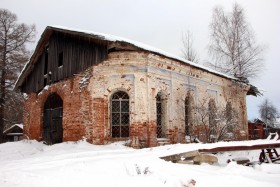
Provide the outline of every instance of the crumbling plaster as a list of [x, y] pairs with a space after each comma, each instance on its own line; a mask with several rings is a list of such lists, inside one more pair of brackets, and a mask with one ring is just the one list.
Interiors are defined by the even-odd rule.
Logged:
[[[162, 92], [166, 95], [167, 109], [166, 114], [167, 118], [165, 119], [166, 129], [171, 129], [178, 128], [182, 136], [184, 136], [184, 102], [187, 94], [190, 90], [194, 98], [194, 103], [202, 99], [207, 99], [214, 98], [217, 106], [225, 107], [229, 100], [232, 104], [233, 108], [239, 111], [239, 122], [241, 130], [247, 132], [247, 128], [246, 123], [247, 119], [246, 108], [246, 94], [249, 88], [245, 84], [224, 78], [190, 66], [186, 64], [157, 55], [145, 52], [115, 52], [109, 54], [109, 59], [93, 68], [93, 75], [88, 88], [93, 98], [103, 98], [109, 102], [111, 96], [115, 91], [120, 90], [127, 92], [130, 97], [130, 123], [133, 124], [156, 122], [156, 103], [155, 98], [158, 92]], [[110, 114], [108, 124], [105, 124], [106, 128], [105, 132], [106, 136], [110, 136]], [[109, 107], [108, 115], [110, 113], [110, 103], [108, 103]], [[178, 139], [182, 140], [184, 138], [180, 137]], [[144, 136], [139, 134], [139, 136]]]
[[157, 146], [156, 107], [156, 96], [160, 91], [164, 96], [164, 100], [166, 109], [165, 116], [165, 123], [166, 137], [171, 139], [171, 143], [184, 142], [185, 133], [184, 128], [185, 123], [184, 118], [184, 101], [189, 91], [192, 95], [194, 104], [197, 104], [199, 100], [214, 98], [217, 106], [226, 107], [226, 102], [230, 101], [234, 109], [238, 111], [240, 130], [247, 132], [246, 94], [249, 88], [249, 86], [234, 80], [228, 79], [191, 66], [185, 63], [174, 60], [155, 54], [143, 51], [121, 51], [109, 53], [108, 59], [90, 68], [86, 71], [48, 86], [38, 94], [32, 93], [26, 96], [24, 122], [24, 130], [25, 138], [38, 139], [42, 138], [44, 102], [51, 93], [56, 92], [63, 99], [63, 141], [73, 141], [85, 138], [90, 142], [97, 144], [104, 144], [112, 141], [110, 126], [110, 103], [111, 97], [117, 90], [125, 91], [129, 96], [130, 100], [130, 139], [135, 137], [144, 142], [145, 146]]

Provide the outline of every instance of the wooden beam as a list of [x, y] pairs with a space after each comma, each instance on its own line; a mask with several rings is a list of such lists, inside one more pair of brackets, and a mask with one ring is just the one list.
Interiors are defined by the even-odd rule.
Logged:
[[253, 150], [270, 149], [280, 148], [280, 143], [274, 143], [272, 144], [261, 144], [249, 146], [229, 146], [217, 147], [209, 149], [201, 149], [197, 150], [201, 153], [203, 152], [206, 153], [215, 153], [219, 152], [234, 151], [240, 151]]

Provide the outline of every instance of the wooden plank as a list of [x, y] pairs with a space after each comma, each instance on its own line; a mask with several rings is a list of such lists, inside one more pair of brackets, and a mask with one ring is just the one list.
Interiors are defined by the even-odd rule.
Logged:
[[[83, 71], [95, 64], [97, 64], [108, 58], [107, 50], [107, 46], [103, 44], [102, 45], [98, 43], [94, 40], [88, 41], [90, 40], [84, 38], [61, 34], [58, 33], [51, 36], [48, 41], [48, 67], [45, 73], [51, 72], [51, 75], [48, 75], [47, 80], [47, 85], [64, 79], [74, 75]], [[27, 93], [34, 92], [38, 92], [43, 89], [44, 85], [44, 78], [45, 56], [47, 52], [46, 50], [41, 50], [39, 56], [34, 63], [34, 67], [31, 68], [30, 73], [22, 84], [22, 90]], [[62, 51], [63, 55], [63, 66], [58, 67], [59, 55]], [[46, 43], [43, 45], [47, 45]]]
[[[166, 161], [178, 162], [179, 161], [183, 159], [181, 158], [189, 158], [194, 157], [196, 156], [201, 154], [199, 153], [213, 153], [231, 151], [237, 151], [254, 150], [258, 150], [271, 149], [280, 148], [280, 143], [274, 143], [272, 144], [260, 144], [249, 146], [229, 146], [217, 147], [209, 149], [200, 149], [192, 151], [184, 152], [161, 157], [160, 158]], [[279, 159], [278, 157], [277, 159]]]
[[224, 152], [229, 151], [239, 151], [252, 150], [265, 149], [269, 149], [280, 148], [280, 143], [274, 143], [272, 144], [260, 144], [249, 146], [229, 146], [219, 147], [208, 149], [201, 149], [197, 150], [201, 153], [201, 152], [210, 153]]

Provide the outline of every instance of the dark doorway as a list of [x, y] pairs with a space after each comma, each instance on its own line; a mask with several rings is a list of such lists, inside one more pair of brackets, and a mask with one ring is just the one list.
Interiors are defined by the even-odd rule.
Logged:
[[55, 93], [54, 93], [50, 95], [49, 96], [46, 101], [44, 107], [44, 113], [43, 120], [44, 118], [43, 125], [43, 140], [47, 145], [51, 145], [57, 143], [61, 143], [63, 139], [62, 117], [63, 115], [63, 102], [59, 95]]

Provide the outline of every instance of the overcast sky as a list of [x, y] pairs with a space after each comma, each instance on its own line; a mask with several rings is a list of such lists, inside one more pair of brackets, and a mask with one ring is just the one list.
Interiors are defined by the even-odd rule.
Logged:
[[247, 20], [251, 25], [258, 43], [266, 45], [267, 49], [265, 55], [265, 68], [260, 76], [251, 83], [264, 91], [264, 97], [259, 97], [247, 96], [248, 119], [259, 118], [258, 107], [263, 100], [267, 98], [280, 110], [280, 4], [280, 0], [177, 0], [143, 0], [139, 1], [125, 0], [23, 0], [0, 0], [0, 7], [9, 10], [17, 15], [19, 21], [29, 24], [36, 24], [37, 32], [36, 42], [30, 47], [33, 49], [46, 26], [51, 25], [57, 25], [71, 28], [87, 30], [105, 33], [120, 36], [141, 42], [163, 50], [176, 55], [181, 56], [182, 41], [181, 43], [182, 32], [189, 30], [193, 33], [194, 42], [194, 46], [199, 55], [202, 62], [209, 60], [207, 52], [207, 46], [209, 39], [209, 25], [211, 18], [213, 8], [217, 5], [223, 6], [228, 11], [230, 11], [234, 2], [238, 3], [245, 9]]

